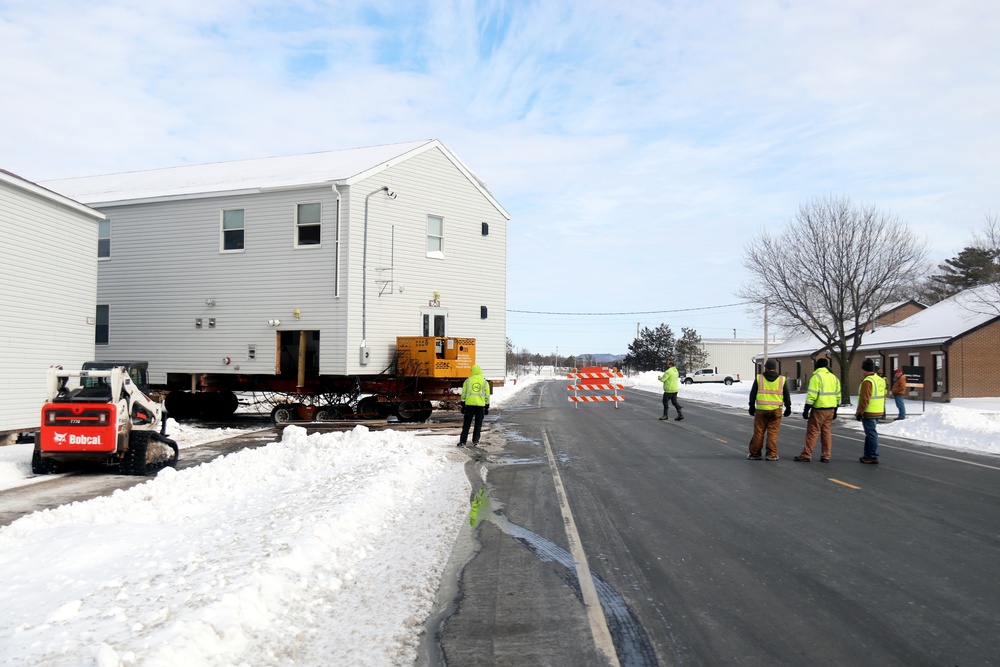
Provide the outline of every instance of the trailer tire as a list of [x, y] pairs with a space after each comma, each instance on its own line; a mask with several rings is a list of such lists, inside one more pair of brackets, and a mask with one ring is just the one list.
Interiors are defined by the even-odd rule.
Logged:
[[384, 419], [393, 414], [395, 410], [392, 404], [380, 402], [376, 396], [367, 396], [359, 401], [358, 406], [358, 414], [363, 419]]
[[277, 426], [285, 424], [295, 420], [298, 404], [285, 403], [287, 404], [280, 404], [274, 407], [271, 412], [271, 420], [273, 424]]
[[406, 401], [399, 404], [396, 413], [397, 418], [402, 422], [422, 422], [427, 420], [431, 415], [434, 410], [430, 401]]
[[327, 405], [319, 408], [314, 412], [313, 421], [321, 422], [332, 421], [340, 419], [342, 415], [340, 406], [334, 405]]

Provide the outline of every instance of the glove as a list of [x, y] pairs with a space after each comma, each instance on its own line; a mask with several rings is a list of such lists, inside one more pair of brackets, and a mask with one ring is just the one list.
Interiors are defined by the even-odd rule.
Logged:
[[464, 415], [466, 407], [465, 404], [461, 404], [460, 407], [460, 413]]
[[755, 414], [755, 406], [751, 406], [748, 408], [748, 412], [750, 416], [754, 416]]
[[809, 419], [810, 414], [812, 407], [807, 405], [804, 408], [802, 415], [804, 419]]
[[863, 417], [862, 414], [856, 414], [856, 420], [859, 421], [863, 421]]
[[783, 414], [784, 417], [788, 417], [792, 414], [792, 410], [791, 405], [787, 406], [786, 407]]
[[838, 414], [838, 410], [835, 406], [832, 419], [837, 419]]
[[489, 405], [487, 404], [484, 409], [484, 416], [489, 414]]

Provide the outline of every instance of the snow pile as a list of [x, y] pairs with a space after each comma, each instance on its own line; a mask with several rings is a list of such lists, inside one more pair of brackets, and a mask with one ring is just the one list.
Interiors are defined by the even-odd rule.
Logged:
[[[1000, 455], [1000, 398], [987, 399], [957, 399], [950, 403], [937, 403], [906, 400], [907, 419], [880, 424], [878, 430], [880, 434], [913, 440], [923, 444], [931, 444], [950, 449]], [[680, 385], [679, 400], [699, 400], [742, 409], [747, 409], [752, 380], [728, 386], [712, 383]], [[662, 383], [656, 379], [661, 372], [651, 370], [627, 379], [627, 384], [638, 390], [662, 393]], [[853, 419], [854, 407], [841, 410], [838, 422], [850, 429], [862, 430], [861, 424]], [[795, 414], [800, 416], [805, 403], [805, 393], [792, 393], [792, 401]], [[887, 418], [892, 419], [897, 415], [894, 400], [889, 397], [886, 401]], [[853, 392], [852, 403], [856, 405], [858, 396]]]
[[373, 433], [360, 426], [350, 432], [307, 435], [303, 429], [289, 425], [279, 443], [239, 452], [181, 472], [168, 468], [148, 482], [113, 495], [31, 514], [0, 530], [0, 663], [31, 665], [264, 665], [297, 664], [410, 665], [452, 544], [468, 510], [469, 485], [462, 466], [467, 456], [446, 436], [419, 437], [396, 431]]

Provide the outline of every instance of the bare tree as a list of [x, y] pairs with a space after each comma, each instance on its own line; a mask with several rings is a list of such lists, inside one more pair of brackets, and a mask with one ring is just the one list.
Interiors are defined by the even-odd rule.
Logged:
[[776, 236], [764, 231], [745, 246], [743, 263], [752, 278], [742, 288], [738, 296], [762, 308], [766, 302], [774, 324], [788, 331], [808, 331], [813, 333], [838, 362], [845, 404], [849, 403], [847, 380], [851, 364], [868, 325], [925, 272], [927, 248], [898, 217], [881, 211], [872, 205], [857, 205], [846, 197], [825, 196], [801, 205], [796, 217]]
[[992, 272], [984, 281], [983, 287], [969, 291], [969, 296], [962, 301], [964, 307], [973, 312], [990, 315], [995, 314], [1000, 316], [1000, 218], [993, 212], [986, 214], [982, 230], [973, 235], [973, 245], [989, 254], [992, 259]]

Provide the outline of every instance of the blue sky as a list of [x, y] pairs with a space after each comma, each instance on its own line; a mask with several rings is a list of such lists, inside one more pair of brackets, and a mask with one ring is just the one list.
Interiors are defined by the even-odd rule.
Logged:
[[1000, 3], [963, 0], [800, 1], [464, 2], [199, 0], [145, 1], [0, 0], [0, 166], [35, 182], [64, 177], [438, 138], [464, 159], [510, 213], [508, 267], [508, 336], [518, 348], [564, 354], [625, 352], [639, 326], [695, 327], [703, 337], [761, 336], [760, 315], [737, 305], [743, 246], [762, 229], [782, 226], [812, 197], [839, 193], [895, 213], [931, 246], [933, 262], [958, 254], [988, 213], [1000, 211]]

